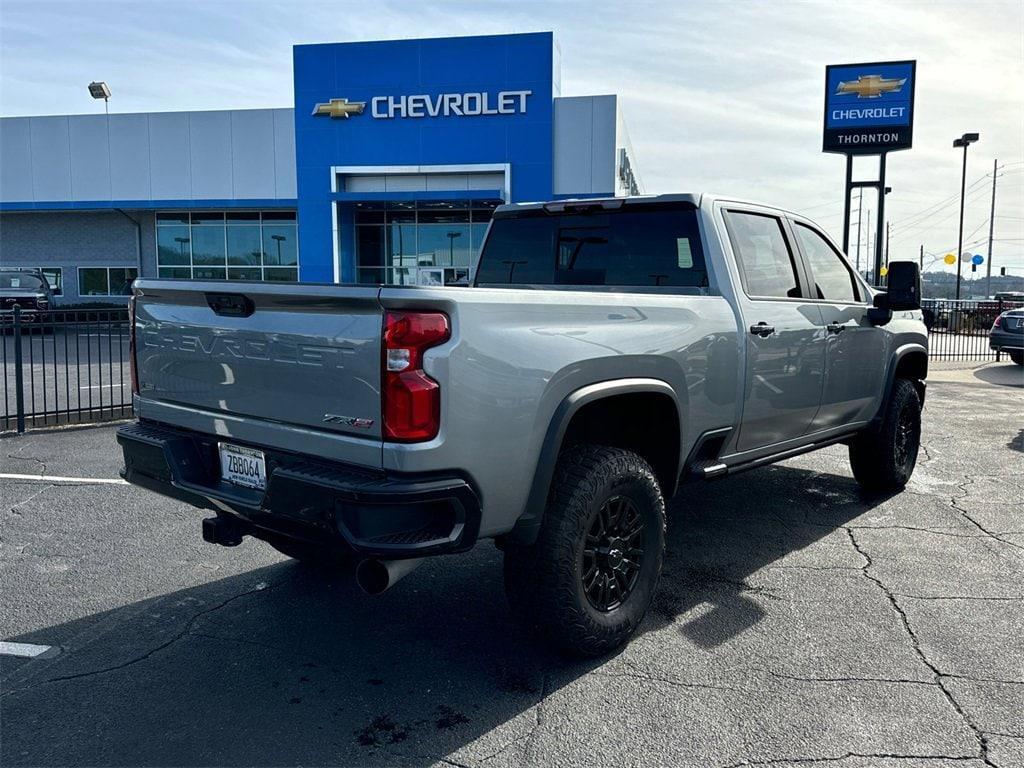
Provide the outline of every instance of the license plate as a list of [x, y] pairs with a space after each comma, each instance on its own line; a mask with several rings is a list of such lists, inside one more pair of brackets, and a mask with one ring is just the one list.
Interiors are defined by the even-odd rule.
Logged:
[[219, 443], [219, 449], [222, 478], [234, 484], [253, 489], [264, 490], [266, 486], [265, 458], [263, 452], [244, 447], [226, 443]]

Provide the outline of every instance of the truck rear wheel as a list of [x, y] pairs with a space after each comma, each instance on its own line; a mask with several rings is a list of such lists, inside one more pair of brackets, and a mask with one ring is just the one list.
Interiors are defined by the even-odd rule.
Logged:
[[921, 429], [921, 405], [919, 397], [912, 383], [905, 379], [895, 379], [881, 426], [861, 433], [850, 443], [849, 450], [851, 466], [855, 478], [863, 489], [877, 493], [897, 492], [905, 486], [913, 472], [919, 450]]
[[665, 507], [659, 485], [648, 463], [634, 453], [618, 448], [584, 445], [571, 448], [559, 458], [542, 527], [533, 545], [508, 544], [505, 549], [504, 572], [506, 593], [514, 612], [522, 622], [561, 649], [576, 656], [597, 656], [608, 652], [625, 643], [642, 620], [652, 600], [660, 574], [665, 544]]

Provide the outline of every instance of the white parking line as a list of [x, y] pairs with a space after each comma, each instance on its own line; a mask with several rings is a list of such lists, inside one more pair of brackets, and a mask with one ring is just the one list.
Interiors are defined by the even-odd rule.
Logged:
[[53, 483], [105, 484], [129, 484], [121, 478], [103, 478], [71, 477], [6, 473], [0, 473], [0, 479], [35, 481]]
[[0, 655], [4, 655], [20, 657], [33, 658], [40, 656], [50, 650], [52, 646], [0, 641]]

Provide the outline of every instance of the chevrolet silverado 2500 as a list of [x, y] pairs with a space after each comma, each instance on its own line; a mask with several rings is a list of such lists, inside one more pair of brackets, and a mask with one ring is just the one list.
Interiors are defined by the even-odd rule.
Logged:
[[916, 263], [890, 263], [887, 292], [869, 288], [818, 225], [789, 211], [704, 194], [508, 205], [496, 210], [480, 254], [473, 287], [447, 288], [140, 280], [135, 283], [132, 331], [136, 422], [119, 430], [128, 481], [214, 512], [202, 523], [205, 540], [230, 547], [251, 535], [298, 559], [331, 564], [357, 559], [356, 579], [371, 594], [385, 590], [426, 556], [464, 551], [482, 539], [494, 539], [503, 551], [506, 591], [515, 613], [548, 639], [576, 654], [599, 655], [626, 641], [645, 615], [658, 581], [665, 542], [665, 501], [688, 487], [836, 443], [848, 444], [853, 476], [869, 492], [896, 492], [906, 484], [916, 464], [928, 361]]

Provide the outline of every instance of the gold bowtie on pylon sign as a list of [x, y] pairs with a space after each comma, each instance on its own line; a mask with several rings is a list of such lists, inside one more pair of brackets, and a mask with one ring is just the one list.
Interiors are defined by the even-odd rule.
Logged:
[[332, 98], [328, 102], [316, 104], [312, 113], [313, 116], [328, 116], [332, 118], [348, 118], [353, 114], [359, 114], [363, 113], [365, 106], [365, 102], [351, 102], [343, 98]]
[[884, 78], [879, 75], [860, 75], [856, 81], [840, 81], [836, 94], [855, 94], [860, 98], [877, 98], [886, 93], [900, 91], [906, 82], [906, 78]]

